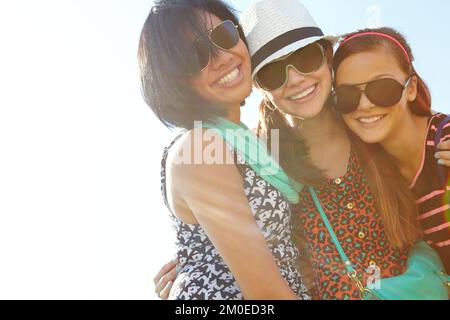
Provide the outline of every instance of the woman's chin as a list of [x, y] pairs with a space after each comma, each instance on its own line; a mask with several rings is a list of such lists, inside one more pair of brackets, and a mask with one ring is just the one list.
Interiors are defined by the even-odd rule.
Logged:
[[361, 132], [358, 130], [354, 131], [353, 131], [362, 141], [368, 144], [375, 144], [382, 143], [384, 140], [380, 132], [375, 132], [371, 133], [365, 132]]
[[304, 104], [300, 105], [290, 104], [290, 106], [289, 110], [286, 110], [285, 113], [290, 115], [295, 118], [305, 119], [303, 120], [313, 119], [320, 115], [323, 111], [324, 110], [324, 106], [317, 103], [313, 103], [309, 104]]

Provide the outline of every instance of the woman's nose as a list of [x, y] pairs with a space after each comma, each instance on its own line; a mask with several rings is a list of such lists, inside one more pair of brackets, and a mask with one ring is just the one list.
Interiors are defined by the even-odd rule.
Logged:
[[225, 50], [221, 50], [219, 49], [217, 53], [213, 54], [211, 53], [210, 61], [211, 67], [215, 70], [220, 70], [221, 68], [228, 67], [232, 61], [233, 59], [233, 54], [230, 52]]
[[373, 104], [369, 99], [364, 91], [362, 91], [358, 107], [359, 110], [367, 110], [373, 107]]
[[288, 66], [287, 69], [288, 78], [287, 82], [287, 86], [294, 86], [304, 81], [306, 77], [297, 71], [294, 67], [290, 66]]

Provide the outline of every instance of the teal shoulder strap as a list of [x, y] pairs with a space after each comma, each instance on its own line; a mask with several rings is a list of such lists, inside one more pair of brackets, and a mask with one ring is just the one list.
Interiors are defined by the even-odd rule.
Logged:
[[308, 187], [316, 207], [320, 214], [325, 225], [328, 230], [333, 241], [345, 265], [347, 272], [351, 274], [355, 272], [355, 270], [349, 259], [346, 255], [338, 240], [336, 235], [324, 211], [315, 191], [313, 187]]

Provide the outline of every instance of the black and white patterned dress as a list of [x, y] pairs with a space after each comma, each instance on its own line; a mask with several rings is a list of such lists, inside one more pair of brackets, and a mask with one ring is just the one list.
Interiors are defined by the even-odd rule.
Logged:
[[[212, 243], [201, 226], [183, 223], [180, 219], [171, 213], [172, 220], [177, 237], [176, 248], [180, 271], [173, 286], [170, 298], [178, 300], [243, 300], [243, 295], [233, 275]], [[296, 266], [299, 253], [291, 237], [291, 207], [285, 196], [256, 174], [249, 165], [245, 164], [240, 155], [232, 151], [237, 161], [237, 166], [244, 180], [244, 189], [249, 205], [259, 227], [262, 232], [279, 268], [281, 274], [299, 298], [306, 300], [311, 299], [307, 289]], [[170, 211], [167, 201], [165, 181], [165, 165], [168, 152], [177, 139], [176, 139], [164, 151], [162, 162], [161, 178], [163, 198]]]

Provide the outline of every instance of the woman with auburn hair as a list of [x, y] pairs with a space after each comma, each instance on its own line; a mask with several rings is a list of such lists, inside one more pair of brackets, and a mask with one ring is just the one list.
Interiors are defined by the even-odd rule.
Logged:
[[413, 66], [414, 57], [411, 48], [404, 37], [392, 28], [363, 29], [345, 36], [334, 57], [335, 84], [336, 89], [333, 95], [336, 110], [340, 112], [344, 121], [352, 131], [354, 139], [360, 139], [370, 145], [372, 155], [394, 163], [415, 197], [419, 212], [418, 216], [423, 232], [423, 238], [439, 252], [448, 272], [450, 271], [450, 213], [448, 181], [447, 171], [443, 171], [435, 156], [437, 145], [450, 137], [450, 121], [444, 113], [431, 114], [431, 96], [428, 88]]

